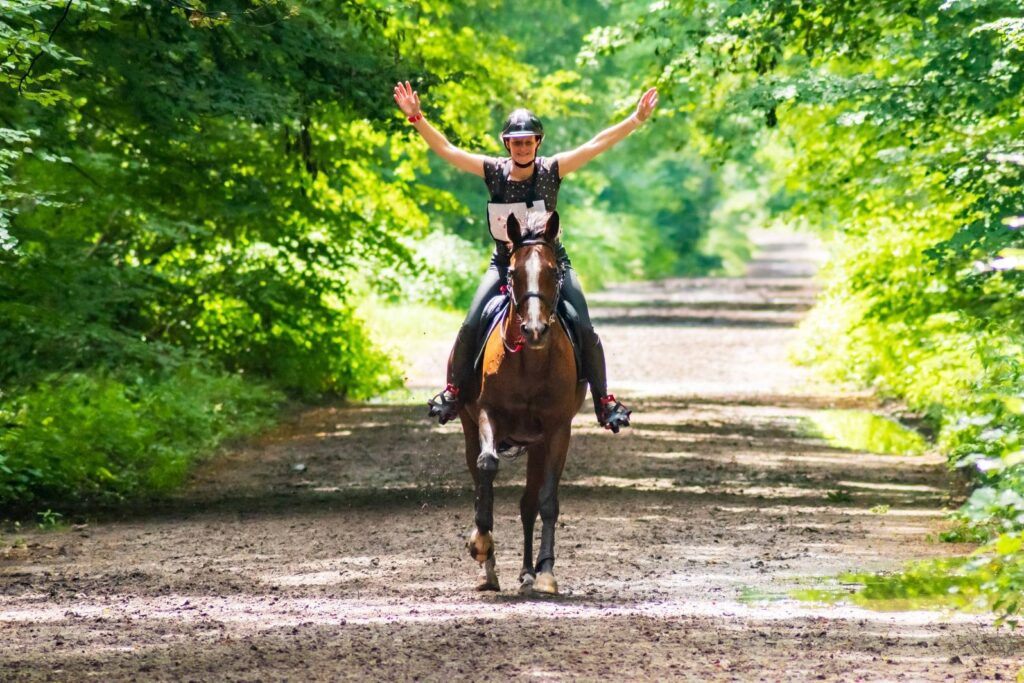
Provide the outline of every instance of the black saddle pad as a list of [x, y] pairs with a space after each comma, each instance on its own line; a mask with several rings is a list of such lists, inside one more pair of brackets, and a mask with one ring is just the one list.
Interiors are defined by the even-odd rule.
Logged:
[[[495, 295], [485, 306], [482, 314], [481, 333], [476, 343], [474, 368], [479, 371], [481, 367], [485, 345], [493, 330], [502, 323], [510, 308], [510, 299], [505, 295]], [[567, 334], [573, 349], [578, 381], [582, 382], [586, 381], [582, 371], [581, 338], [578, 315], [574, 307], [565, 300], [560, 300], [558, 306], [558, 320]]]

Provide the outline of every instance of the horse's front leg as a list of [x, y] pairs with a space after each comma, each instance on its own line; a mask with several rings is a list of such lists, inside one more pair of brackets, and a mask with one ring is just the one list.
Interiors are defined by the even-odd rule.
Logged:
[[523, 532], [523, 564], [519, 575], [520, 585], [520, 591], [527, 592], [532, 590], [535, 579], [534, 554], [534, 529], [539, 510], [539, 496], [544, 479], [548, 449], [546, 443], [542, 442], [530, 447], [527, 463], [527, 475], [526, 486], [520, 502], [520, 509]]
[[[467, 545], [472, 558], [483, 565], [484, 574], [476, 589], [481, 590], [500, 590], [496, 569], [492, 531], [493, 527], [493, 483], [497, 473], [498, 461], [496, 453], [493, 422], [486, 410], [481, 409], [477, 423], [475, 436], [466, 431], [467, 462], [473, 475], [476, 486], [475, 507], [475, 528]], [[477, 437], [476, 448], [471, 448], [470, 439], [472, 435]]]
[[553, 574], [555, 530], [559, 513], [558, 488], [568, 449], [571, 430], [571, 426], [567, 424], [552, 435], [545, 444], [547, 449], [539, 495], [539, 510], [542, 523], [541, 541], [536, 567], [536, 577], [533, 588], [537, 592], [556, 594], [558, 590], [557, 582]]

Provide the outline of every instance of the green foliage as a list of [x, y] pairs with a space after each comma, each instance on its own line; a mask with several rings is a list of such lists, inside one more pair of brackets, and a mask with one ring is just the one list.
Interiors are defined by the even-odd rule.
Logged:
[[826, 500], [835, 503], [847, 503], [852, 501], [853, 499], [852, 495], [848, 489], [836, 489], [826, 492]]
[[[725, 212], [714, 213], [725, 201], [731, 185], [742, 186], [745, 180], [711, 167], [701, 157], [697, 145], [665, 145], [666, 124], [657, 119], [565, 180], [559, 197], [564, 239], [575, 268], [589, 290], [602, 282], [683, 273], [704, 273], [729, 266], [734, 272], [747, 254], [747, 243]], [[512, 107], [527, 106], [544, 119], [546, 134], [540, 154], [551, 155], [576, 147], [631, 113], [643, 88], [653, 82], [644, 71], [650, 55], [640, 50], [591, 59], [586, 37], [600, 31], [603, 24], [623, 19], [615, 6], [581, 0], [560, 0], [533, 7], [518, 3], [469, 4], [462, 13], [463, 29], [504, 38], [503, 44], [529, 66], [520, 67], [520, 77], [509, 80], [503, 104], [491, 114], [491, 120], [477, 128], [477, 139], [467, 140], [462, 130], [446, 131], [453, 140], [467, 144], [468, 149], [496, 155], [505, 153], [495, 140], [502, 119]], [[422, 181], [451, 192], [466, 209], [443, 212], [442, 222], [460, 237], [488, 252], [492, 248], [482, 222], [485, 192], [481, 179], [451, 170], [443, 161], [431, 160], [431, 175]], [[559, 31], [537, 31], [536, 26], [559, 25]]]
[[[873, 388], [881, 395], [899, 398], [927, 417], [951, 463], [973, 473], [980, 486], [960, 513], [970, 529], [1003, 538], [1024, 528], [1018, 502], [1024, 491], [1022, 467], [1024, 360], [1021, 258], [1024, 188], [1024, 122], [1020, 105], [1024, 82], [1021, 34], [1024, 6], [1021, 0], [791, 3], [778, 0], [739, 2], [692, 1], [630, 5], [632, 18], [591, 34], [590, 53], [595, 60], [617, 52], [647, 50], [654, 56], [645, 72], [657, 78], [673, 115], [687, 121], [672, 128], [668, 142], [700, 145], [705, 158], [747, 162], [762, 171], [776, 219], [815, 227], [829, 243], [831, 254], [820, 302], [803, 326], [803, 358], [836, 380]], [[989, 548], [990, 561], [971, 562], [962, 569], [1002, 614], [1014, 614], [1020, 558], [1006, 540]]]
[[51, 509], [47, 509], [36, 513], [39, 520], [37, 527], [45, 531], [61, 529], [64, 525], [64, 515]]
[[385, 294], [392, 303], [400, 301], [434, 305], [464, 311], [469, 305], [479, 283], [481, 273], [487, 268], [489, 255], [475, 245], [455, 234], [440, 229], [420, 237], [409, 240], [406, 244], [412, 257], [410, 261], [391, 264], [375, 271], [372, 286], [378, 293]]
[[181, 483], [191, 464], [226, 438], [249, 434], [267, 424], [281, 395], [268, 387], [233, 376], [212, 374], [196, 365], [186, 364], [166, 376], [143, 374], [119, 377], [104, 373], [73, 373], [49, 378], [34, 388], [0, 402], [0, 422], [5, 423], [0, 435], [0, 501], [21, 505], [47, 502], [53, 505], [78, 505], [88, 502], [104, 502], [167, 490]]
[[843, 574], [837, 578], [844, 587], [841, 591], [827, 588], [796, 591], [796, 597], [819, 602], [851, 602], [859, 606], [884, 611], [895, 611], [946, 608], [958, 608], [975, 611], [986, 607], [978, 579], [963, 573], [967, 562], [963, 557], [949, 560], [932, 560], [915, 563], [898, 573], [866, 574]]
[[966, 543], [981, 544], [987, 541], [992, 535], [988, 530], [975, 528], [965, 523], [961, 520], [956, 523], [951, 529], [941, 532], [937, 535], [937, 540], [946, 543]]
[[[397, 78], [411, 78], [427, 96], [428, 114], [458, 140], [480, 140], [512, 84], [524, 91], [534, 71], [516, 62], [508, 43], [496, 40], [496, 55], [478, 50], [483, 37], [459, 23], [452, 2], [407, 7], [369, 0], [291, 2], [232, 0], [212, 6], [143, 0], [13, 1], [0, 22], [0, 266], [0, 375], [7, 426], [2, 437], [0, 501], [24, 501], [62, 495], [96, 499], [161, 489], [180, 478], [197, 453], [234, 432], [214, 422], [204, 423], [230, 386], [240, 405], [231, 415], [246, 423], [277, 400], [262, 382], [304, 398], [327, 394], [361, 399], [395, 385], [397, 373], [384, 353], [374, 348], [354, 313], [366, 273], [392, 266], [417, 279], [424, 266], [417, 250], [434, 215], [464, 212], [450, 193], [416, 183], [426, 153], [395, 110], [389, 91]], [[188, 408], [176, 388], [201, 365]], [[152, 397], [166, 399], [177, 419], [155, 409]], [[465, 297], [465, 281], [435, 296]]]
[[[408, 77], [424, 96], [426, 115], [460, 147], [500, 155], [494, 132], [510, 107], [532, 106], [547, 122], [546, 155], [573, 147], [629, 112], [643, 85], [658, 83], [663, 101], [653, 123], [567, 181], [561, 196], [566, 245], [588, 288], [607, 280], [738, 267], [747, 252], [745, 229], [775, 223], [815, 226], [833, 251], [820, 304], [804, 326], [804, 358], [832, 376], [903, 400], [935, 426], [939, 446], [979, 484], [962, 513], [965, 531], [992, 541], [964, 570], [1002, 614], [1016, 614], [1017, 604], [1000, 598], [1019, 588], [1024, 462], [1022, 205], [1024, 133], [1019, 101], [1024, 85], [1022, 0], [791, 3], [783, 0], [596, 3], [566, 0], [535, 7], [481, 0], [396, 5], [372, 0], [286, 2], [230, 0], [215, 7], [138, 0], [12, 1], [0, 20], [0, 332], [3, 431], [0, 435], [0, 501], [29, 501], [62, 496], [101, 499], [161, 490], [180, 481], [190, 462], [228, 435], [254, 428], [281, 394], [365, 397], [393, 385], [397, 372], [368, 339], [354, 310], [369, 289], [399, 299], [465, 305], [486, 259], [482, 183], [433, 159], [390, 102], [391, 83]], [[560, 31], [536, 31], [549, 21]]]
[[648, 273], [667, 274], [672, 263], [670, 252], [654, 248], [661, 244], [654, 226], [627, 214], [604, 212], [592, 207], [566, 209], [566, 222], [574, 228], [564, 233], [562, 238], [574, 267], [579, 274], [585, 288], [593, 289], [603, 282], [624, 281], [641, 277]]

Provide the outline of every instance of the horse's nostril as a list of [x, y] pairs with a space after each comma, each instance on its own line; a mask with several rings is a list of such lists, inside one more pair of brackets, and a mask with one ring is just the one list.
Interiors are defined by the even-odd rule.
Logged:
[[524, 336], [533, 342], [538, 343], [542, 340], [549, 330], [549, 325], [545, 323], [534, 323], [530, 324], [526, 324], [522, 326]]
[[527, 335], [528, 328], [526, 323], [524, 323], [519, 326], [523, 335]]

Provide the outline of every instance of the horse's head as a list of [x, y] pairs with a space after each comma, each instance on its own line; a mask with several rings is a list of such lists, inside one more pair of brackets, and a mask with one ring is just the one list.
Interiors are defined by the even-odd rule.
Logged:
[[529, 212], [526, 226], [522, 226], [514, 214], [507, 218], [507, 230], [511, 245], [511, 257], [508, 275], [508, 284], [513, 311], [527, 345], [535, 349], [543, 348], [547, 341], [549, 328], [556, 320], [556, 312], [564, 272], [558, 262], [554, 245], [559, 234], [559, 218], [557, 212], [540, 213]]

